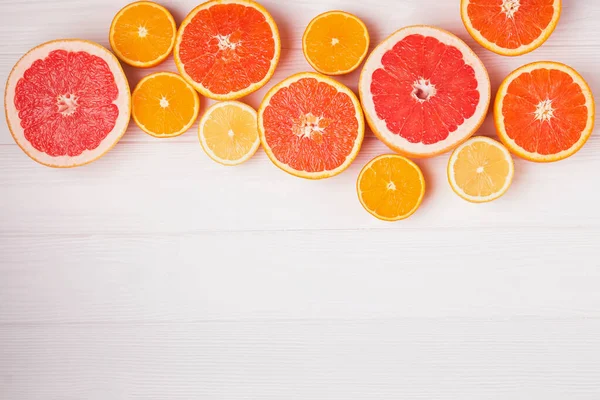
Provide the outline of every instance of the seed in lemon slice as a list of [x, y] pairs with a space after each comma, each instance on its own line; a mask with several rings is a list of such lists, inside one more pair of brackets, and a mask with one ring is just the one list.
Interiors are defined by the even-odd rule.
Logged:
[[129, 4], [119, 11], [113, 20], [110, 28], [109, 39], [112, 49], [120, 60], [134, 67], [149, 68], [157, 65], [164, 61], [172, 51], [175, 43], [176, 25], [174, 18], [167, 9], [160, 5], [149, 1], [142, 1]]
[[257, 125], [257, 112], [252, 107], [237, 101], [228, 101], [215, 104], [208, 109], [199, 124], [199, 140], [202, 147], [208, 156], [218, 163], [229, 166], [238, 165], [250, 159], [256, 152], [260, 145], [260, 140]]
[[159, 72], [147, 76], [140, 81], [133, 92], [132, 99], [133, 106], [132, 113], [135, 123], [145, 132], [152, 136], [160, 138], [166, 138], [178, 136], [187, 131], [197, 119], [200, 103], [199, 97], [194, 88], [178, 75], [170, 72]]
[[377, 218], [386, 221], [396, 221], [405, 219], [414, 214], [421, 204], [424, 196], [426, 184], [421, 170], [414, 162], [400, 155], [381, 155], [369, 162], [360, 173], [357, 182], [357, 191], [360, 202], [367, 211]]
[[509, 152], [501, 143], [486, 137], [475, 137], [462, 144], [454, 151], [449, 160], [448, 169], [448, 176], [449, 182], [454, 192], [467, 201], [475, 203], [489, 202], [498, 199], [506, 193], [512, 182], [514, 175], [514, 162]]
[[366, 26], [357, 16], [341, 11], [330, 11], [315, 17], [308, 25], [303, 36], [303, 51], [306, 59], [313, 68], [319, 72], [329, 75], [341, 75], [349, 73], [358, 68], [366, 56], [369, 48], [370, 40], [369, 34]]

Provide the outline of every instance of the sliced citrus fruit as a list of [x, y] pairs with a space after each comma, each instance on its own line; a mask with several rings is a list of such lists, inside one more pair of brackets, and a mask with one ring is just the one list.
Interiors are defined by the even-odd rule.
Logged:
[[147, 76], [138, 83], [132, 95], [133, 111], [133, 119], [142, 130], [152, 136], [160, 138], [166, 138], [178, 136], [187, 131], [197, 119], [200, 104], [199, 97], [194, 88], [178, 75], [170, 72], [159, 72]]
[[550, 37], [558, 22], [561, 12], [561, 0], [461, 0], [461, 16], [466, 29], [477, 42], [487, 49], [501, 55], [510, 56], [518, 56], [532, 51], [539, 47]]
[[494, 110], [494, 120], [499, 137], [513, 153], [527, 160], [539, 162], [551, 162], [565, 159], [580, 150], [589, 138], [593, 130], [595, 117], [595, 108], [593, 96], [590, 88], [583, 78], [571, 67], [555, 62], [536, 62], [522, 67], [510, 74], [501, 85], [497, 94]]
[[314, 73], [300, 73], [286, 79], [271, 89], [262, 101], [258, 114], [258, 124], [261, 141], [268, 156], [275, 165], [292, 175], [309, 179], [319, 179], [331, 177], [344, 171], [356, 158], [364, 137], [364, 117], [358, 100], [352, 91], [345, 86], [326, 76]]
[[211, 0], [197, 7], [185, 18], [178, 31], [174, 54], [176, 65], [182, 76], [204, 96], [219, 100], [233, 100], [254, 92], [264, 86], [272, 76], [279, 60], [281, 47], [278, 29], [271, 15], [259, 4], [250, 0]]
[[202, 147], [209, 157], [219, 163], [230, 166], [240, 164], [250, 159], [256, 152], [260, 145], [260, 140], [257, 125], [257, 112], [251, 107], [243, 103], [235, 101], [228, 101], [215, 104], [208, 109], [200, 121], [199, 126], [199, 139]]
[[509, 152], [501, 143], [486, 137], [475, 137], [462, 144], [454, 151], [449, 160], [447, 173], [449, 182], [454, 192], [467, 201], [475, 203], [489, 202], [498, 199], [506, 193], [512, 182], [514, 175], [514, 163]]
[[380, 155], [367, 164], [360, 173], [357, 182], [357, 191], [359, 199], [364, 208], [376, 218], [387, 221], [396, 221], [405, 219], [414, 214], [421, 204], [424, 196], [426, 184], [421, 169], [413, 162], [401, 155]]
[[111, 47], [119, 59], [128, 64], [135, 67], [147, 68], [155, 66], [164, 61], [172, 51], [175, 43], [176, 27], [175, 20], [168, 10], [162, 6], [153, 2], [145, 1], [139, 1], [128, 5], [121, 9], [114, 18], [110, 28], [109, 39]]
[[362, 71], [359, 84], [359, 90], [367, 121], [376, 135], [392, 149], [406, 156], [419, 157], [431, 157], [449, 150], [472, 136], [484, 121], [489, 106], [491, 95], [489, 76], [483, 64], [467, 45], [453, 34], [433, 27], [423, 26], [413, 26], [399, 30], [383, 42], [371, 53]]
[[88, 41], [78, 40], [58, 40], [43, 44], [31, 50], [19, 60], [10, 73], [5, 90], [5, 105], [6, 119], [13, 138], [22, 150], [35, 161], [51, 167], [73, 167], [90, 163], [103, 155], [115, 145], [126, 131], [130, 119], [131, 99], [128, 81], [116, 57], [104, 47]]
[[303, 50], [305, 58], [314, 69], [324, 74], [331, 75], [341, 75], [349, 73], [357, 69], [365, 58], [369, 49], [370, 39], [367, 27], [357, 16], [341, 11], [330, 11], [316, 17], [310, 22], [303, 35]]

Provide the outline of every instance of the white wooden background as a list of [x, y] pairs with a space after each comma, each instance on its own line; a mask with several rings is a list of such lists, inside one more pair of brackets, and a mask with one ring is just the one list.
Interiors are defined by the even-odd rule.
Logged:
[[[355, 180], [361, 167], [374, 156], [389, 151], [369, 133], [357, 162], [340, 177], [313, 183], [288, 176], [272, 165], [262, 151], [243, 167], [225, 168], [210, 161], [197, 143], [196, 128], [174, 140], [155, 140], [132, 127], [115, 149], [93, 165], [71, 170], [53, 170], [35, 164], [19, 150], [4, 124], [0, 125], [0, 400], [233, 399], [344, 399], [503, 399], [600, 400], [600, 138], [597, 133], [577, 156], [557, 164], [539, 165], [518, 161], [515, 183], [505, 198], [487, 205], [470, 205], [452, 194], [444, 176], [448, 155], [421, 162], [430, 189], [422, 207], [410, 220], [392, 224], [379, 222], [362, 210], [355, 193]], [[361, 16], [370, 28], [374, 45], [401, 26], [419, 23], [438, 25], [454, 32], [471, 44], [489, 69], [494, 91], [507, 73], [527, 62], [549, 59], [568, 63], [584, 75], [600, 98], [600, 2], [593, 0], [565, 0], [563, 15], [556, 32], [541, 49], [520, 58], [502, 58], [475, 45], [460, 22], [459, 0], [262, 0], [280, 26], [284, 51], [273, 84], [296, 71], [310, 70], [301, 53], [301, 33], [311, 18], [328, 9], [343, 9]], [[0, 81], [5, 81], [13, 64], [31, 47], [53, 38], [78, 37], [108, 45], [108, 27], [125, 0], [0, 0]], [[199, 0], [163, 0], [180, 22]], [[132, 85], [146, 72], [126, 68]], [[256, 108], [266, 88], [246, 100]], [[356, 90], [358, 73], [341, 79]], [[494, 136], [490, 117], [480, 133]], [[158, 68], [175, 70], [171, 60]]]

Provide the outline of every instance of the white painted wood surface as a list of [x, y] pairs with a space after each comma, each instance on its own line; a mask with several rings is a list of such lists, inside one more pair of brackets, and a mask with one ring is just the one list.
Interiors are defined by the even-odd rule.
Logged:
[[[211, 162], [198, 145], [194, 129], [181, 137], [166, 141], [151, 138], [133, 127], [112, 152], [94, 164], [74, 170], [51, 170], [34, 163], [21, 153], [3, 123], [0, 127], [0, 400], [224, 399], [570, 399], [600, 400], [600, 139], [596, 133], [582, 151], [573, 158], [550, 166], [517, 161], [517, 180], [504, 199], [482, 206], [467, 204], [452, 193], [444, 177], [448, 155], [421, 162], [430, 189], [422, 208], [408, 221], [392, 224], [376, 221], [360, 207], [353, 187], [362, 164], [388, 150], [370, 134], [356, 163], [340, 177], [314, 183], [290, 177], [273, 166], [262, 152], [241, 168], [225, 168]], [[491, 74], [494, 90], [510, 71], [527, 62], [546, 59], [564, 62], [576, 68], [589, 82], [596, 95], [600, 95], [600, 2], [593, 0], [565, 0], [563, 16], [555, 34], [541, 49], [520, 58], [499, 57], [474, 44], [461, 24], [458, 0], [263, 0], [279, 24], [284, 48], [281, 63], [272, 84], [297, 71], [310, 70], [299, 49], [302, 31], [312, 17], [329, 9], [343, 9], [361, 16], [369, 26], [374, 45], [401, 26], [419, 23], [438, 25], [463, 37], [483, 59]], [[12, 65], [31, 47], [53, 38], [78, 37], [106, 44], [111, 18], [126, 2], [118, 0], [0, 0], [0, 81], [5, 81]], [[164, 1], [180, 22], [196, 1]], [[133, 86], [148, 71], [126, 69]], [[257, 107], [267, 88], [245, 100]], [[357, 73], [341, 79], [356, 90]], [[480, 133], [494, 135], [490, 117]], [[171, 60], [158, 68], [174, 70]]]

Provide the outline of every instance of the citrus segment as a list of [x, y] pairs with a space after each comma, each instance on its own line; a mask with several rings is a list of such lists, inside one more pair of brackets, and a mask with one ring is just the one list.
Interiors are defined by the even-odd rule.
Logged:
[[202, 147], [209, 157], [219, 163], [226, 165], [238, 165], [250, 159], [256, 152], [260, 145], [260, 140], [257, 127], [257, 113], [251, 106], [235, 101], [229, 101], [215, 104], [206, 111], [199, 124], [199, 139]]
[[387, 221], [396, 221], [408, 218], [415, 213], [421, 204], [425, 193], [425, 180], [420, 168], [410, 160], [399, 155], [382, 155], [369, 162], [360, 173], [357, 182], [357, 191], [360, 202], [367, 211], [379, 219]]
[[117, 59], [105, 48], [92, 42], [77, 40], [59, 40], [43, 44], [33, 49], [20, 59], [11, 72], [7, 82], [5, 97], [6, 118], [11, 132], [16, 142], [26, 154], [39, 163], [54, 167], [72, 167], [86, 164], [100, 157], [113, 147], [126, 131], [130, 116], [130, 92], [126, 77]]
[[112, 21], [109, 37], [111, 47], [119, 59], [132, 66], [146, 68], [156, 66], [167, 58], [173, 49], [175, 41], [176, 27], [174, 19], [167, 9], [157, 3], [146, 1], [140, 1], [128, 5], [119, 11]]
[[499, 137], [512, 152], [528, 160], [540, 162], [548, 162], [561, 160], [572, 155], [581, 149], [592, 133], [595, 115], [594, 100], [590, 88], [583, 78], [573, 69], [563, 64], [552, 62], [537, 62], [520, 68], [509, 75], [501, 85], [496, 98], [494, 117]]
[[499, 54], [509, 56], [515, 56], [524, 54], [534, 50], [543, 44], [553, 32], [559, 20], [561, 11], [561, 0], [461, 0], [461, 16], [466, 28], [473, 38], [485, 48]]
[[268, 12], [256, 2], [248, 0], [212, 0], [197, 7], [187, 16], [178, 31], [174, 53], [176, 65], [183, 77], [203, 95], [217, 100], [230, 100], [242, 97], [261, 88], [272, 76], [279, 59], [280, 51], [280, 40], [277, 26]]
[[179, 75], [169, 72], [160, 72], [148, 76], [141, 80], [136, 87], [132, 95], [133, 109], [133, 119], [142, 130], [152, 136], [164, 138], [173, 137], [183, 134], [193, 125], [198, 115], [200, 102], [197, 92], [184, 80]]
[[514, 163], [510, 154], [504, 146], [496, 141], [486, 137], [477, 137], [469, 140], [458, 147], [450, 157], [448, 165], [448, 176], [449, 182], [454, 192], [467, 201], [478, 203], [488, 202], [497, 199], [506, 193], [512, 182], [514, 175]]
[[289, 173], [303, 178], [318, 179], [334, 176], [344, 171], [354, 160], [360, 148], [364, 135], [364, 119], [358, 100], [350, 89], [328, 77], [313, 73], [302, 73], [293, 76], [276, 85], [265, 97], [259, 110], [259, 131], [263, 145], [267, 154], [276, 165]]
[[402, 29], [387, 39], [374, 50], [365, 64], [360, 78], [359, 89], [364, 110], [371, 128], [378, 137], [392, 149], [402, 154], [417, 157], [429, 157], [445, 152], [470, 137], [481, 125], [487, 113], [491, 96], [489, 77], [484, 66], [467, 45], [454, 35], [436, 28], [424, 26], [415, 26]]
[[304, 33], [303, 40], [303, 51], [306, 59], [316, 71], [330, 75], [340, 75], [352, 72], [359, 67], [366, 56], [369, 48], [370, 38], [365, 24], [354, 15], [340, 11], [331, 11], [315, 17], [309, 24]]

